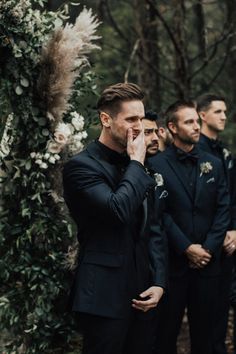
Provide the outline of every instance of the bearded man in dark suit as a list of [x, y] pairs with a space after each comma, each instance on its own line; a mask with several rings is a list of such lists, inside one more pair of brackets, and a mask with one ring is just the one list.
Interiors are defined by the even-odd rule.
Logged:
[[143, 94], [137, 85], [129, 83], [113, 85], [104, 90], [98, 102], [97, 106], [102, 126], [101, 134], [98, 140], [89, 144], [87, 148], [68, 162], [64, 170], [64, 183], [65, 199], [72, 215], [78, 226], [78, 238], [80, 245], [78, 265], [71, 297], [73, 310], [79, 313], [79, 320], [84, 336], [83, 354], [146, 354], [150, 352], [152, 328], [152, 309], [158, 304], [165, 286], [165, 253], [163, 236], [157, 218], [148, 211], [148, 200], [157, 186], [154, 180], [144, 167], [146, 148], [142, 123], [144, 117]]
[[155, 170], [162, 174], [168, 194], [166, 199], [167, 211], [173, 222], [166, 227], [169, 247], [169, 286], [166, 296], [163, 300], [163, 320], [158, 330], [157, 346], [154, 353], [163, 354], [177, 354], [176, 343], [185, 309], [187, 306], [191, 343], [191, 354], [212, 354], [212, 337], [214, 322], [214, 316], [217, 309], [217, 296], [220, 272], [220, 257], [225, 234], [229, 223], [229, 201], [222, 164], [217, 158], [198, 149], [196, 145], [199, 139], [200, 131], [199, 118], [193, 102], [178, 101], [169, 107], [166, 113], [167, 125], [174, 137], [174, 144], [151, 161]]
[[229, 306], [230, 304], [230, 289], [232, 278], [233, 261], [236, 255], [232, 256], [236, 249], [236, 199], [233, 191], [235, 187], [235, 175], [233, 175], [233, 159], [231, 153], [219, 139], [219, 134], [224, 130], [227, 117], [226, 114], [227, 109], [226, 105], [225, 98], [219, 95], [213, 94], [205, 94], [197, 98], [197, 110], [202, 123], [201, 126], [201, 133], [198, 146], [205, 151], [217, 157], [222, 161], [225, 178], [230, 193], [231, 205], [231, 218], [229, 226], [224, 238], [223, 250], [221, 258], [221, 277], [219, 297], [219, 302], [220, 304], [215, 325], [214, 354], [227, 354], [227, 351], [225, 343], [227, 330]]

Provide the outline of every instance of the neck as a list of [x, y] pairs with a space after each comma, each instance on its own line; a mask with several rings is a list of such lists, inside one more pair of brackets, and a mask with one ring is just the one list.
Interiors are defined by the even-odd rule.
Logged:
[[201, 133], [205, 135], [206, 136], [211, 139], [215, 139], [215, 141], [218, 137], [218, 133], [216, 131], [212, 130], [206, 125], [203, 124], [201, 129]]
[[186, 152], [189, 152], [193, 149], [195, 145], [193, 144], [191, 144], [191, 145], [178, 140], [174, 140], [174, 145], [178, 148]]
[[158, 146], [158, 150], [162, 152], [165, 150], [165, 146], [164, 142], [160, 139], [159, 138]]
[[110, 138], [109, 136], [102, 131], [100, 136], [98, 140], [103, 144], [112, 150], [118, 152], [118, 153], [122, 153], [126, 151], [126, 148], [123, 147], [119, 145], [111, 139]]

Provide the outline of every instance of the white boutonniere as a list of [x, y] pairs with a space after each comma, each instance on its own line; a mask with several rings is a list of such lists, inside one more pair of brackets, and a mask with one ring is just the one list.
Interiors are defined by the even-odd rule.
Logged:
[[228, 149], [224, 148], [223, 151], [224, 159], [226, 160], [230, 155], [230, 153]]
[[162, 186], [164, 185], [164, 181], [162, 175], [157, 173], [156, 172], [153, 176], [156, 183], [156, 187]]
[[210, 163], [212, 162], [204, 162], [200, 164], [200, 168], [201, 174], [200, 172], [200, 177], [204, 174], [208, 174], [213, 168], [212, 164]]

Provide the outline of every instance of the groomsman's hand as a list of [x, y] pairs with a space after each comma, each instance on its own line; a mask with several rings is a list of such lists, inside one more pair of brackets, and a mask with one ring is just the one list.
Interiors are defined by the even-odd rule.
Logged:
[[146, 312], [152, 308], [156, 307], [164, 292], [163, 288], [156, 286], [152, 286], [145, 291], [139, 295], [140, 300], [134, 299], [132, 301], [132, 307], [133, 307], [144, 312]]
[[227, 255], [230, 256], [233, 254], [236, 249], [236, 230], [229, 230], [231, 231], [227, 231], [223, 246], [224, 249]]
[[197, 269], [203, 268], [209, 263], [212, 257], [210, 253], [206, 250], [199, 244], [192, 244], [187, 248], [185, 252], [190, 262], [192, 268], [199, 268]]
[[144, 137], [144, 133], [143, 129], [134, 139], [132, 128], [129, 128], [127, 134], [127, 153], [130, 157], [131, 160], [135, 160], [140, 162], [140, 163], [144, 164], [145, 157], [146, 153], [146, 145]]

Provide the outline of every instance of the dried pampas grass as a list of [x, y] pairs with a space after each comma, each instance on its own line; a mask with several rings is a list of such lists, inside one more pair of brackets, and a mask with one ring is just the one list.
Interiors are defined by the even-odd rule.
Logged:
[[73, 90], [73, 84], [80, 72], [83, 66], [89, 64], [85, 55], [94, 49], [98, 49], [99, 47], [91, 42], [99, 38], [95, 33], [99, 23], [92, 14], [91, 10], [84, 8], [78, 17], [74, 25], [68, 24], [63, 28], [57, 29], [47, 44], [42, 50], [41, 65], [41, 73], [38, 82], [38, 92], [43, 101], [44, 107], [46, 108], [47, 114], [54, 128], [61, 120], [63, 115], [69, 108], [68, 102]]

